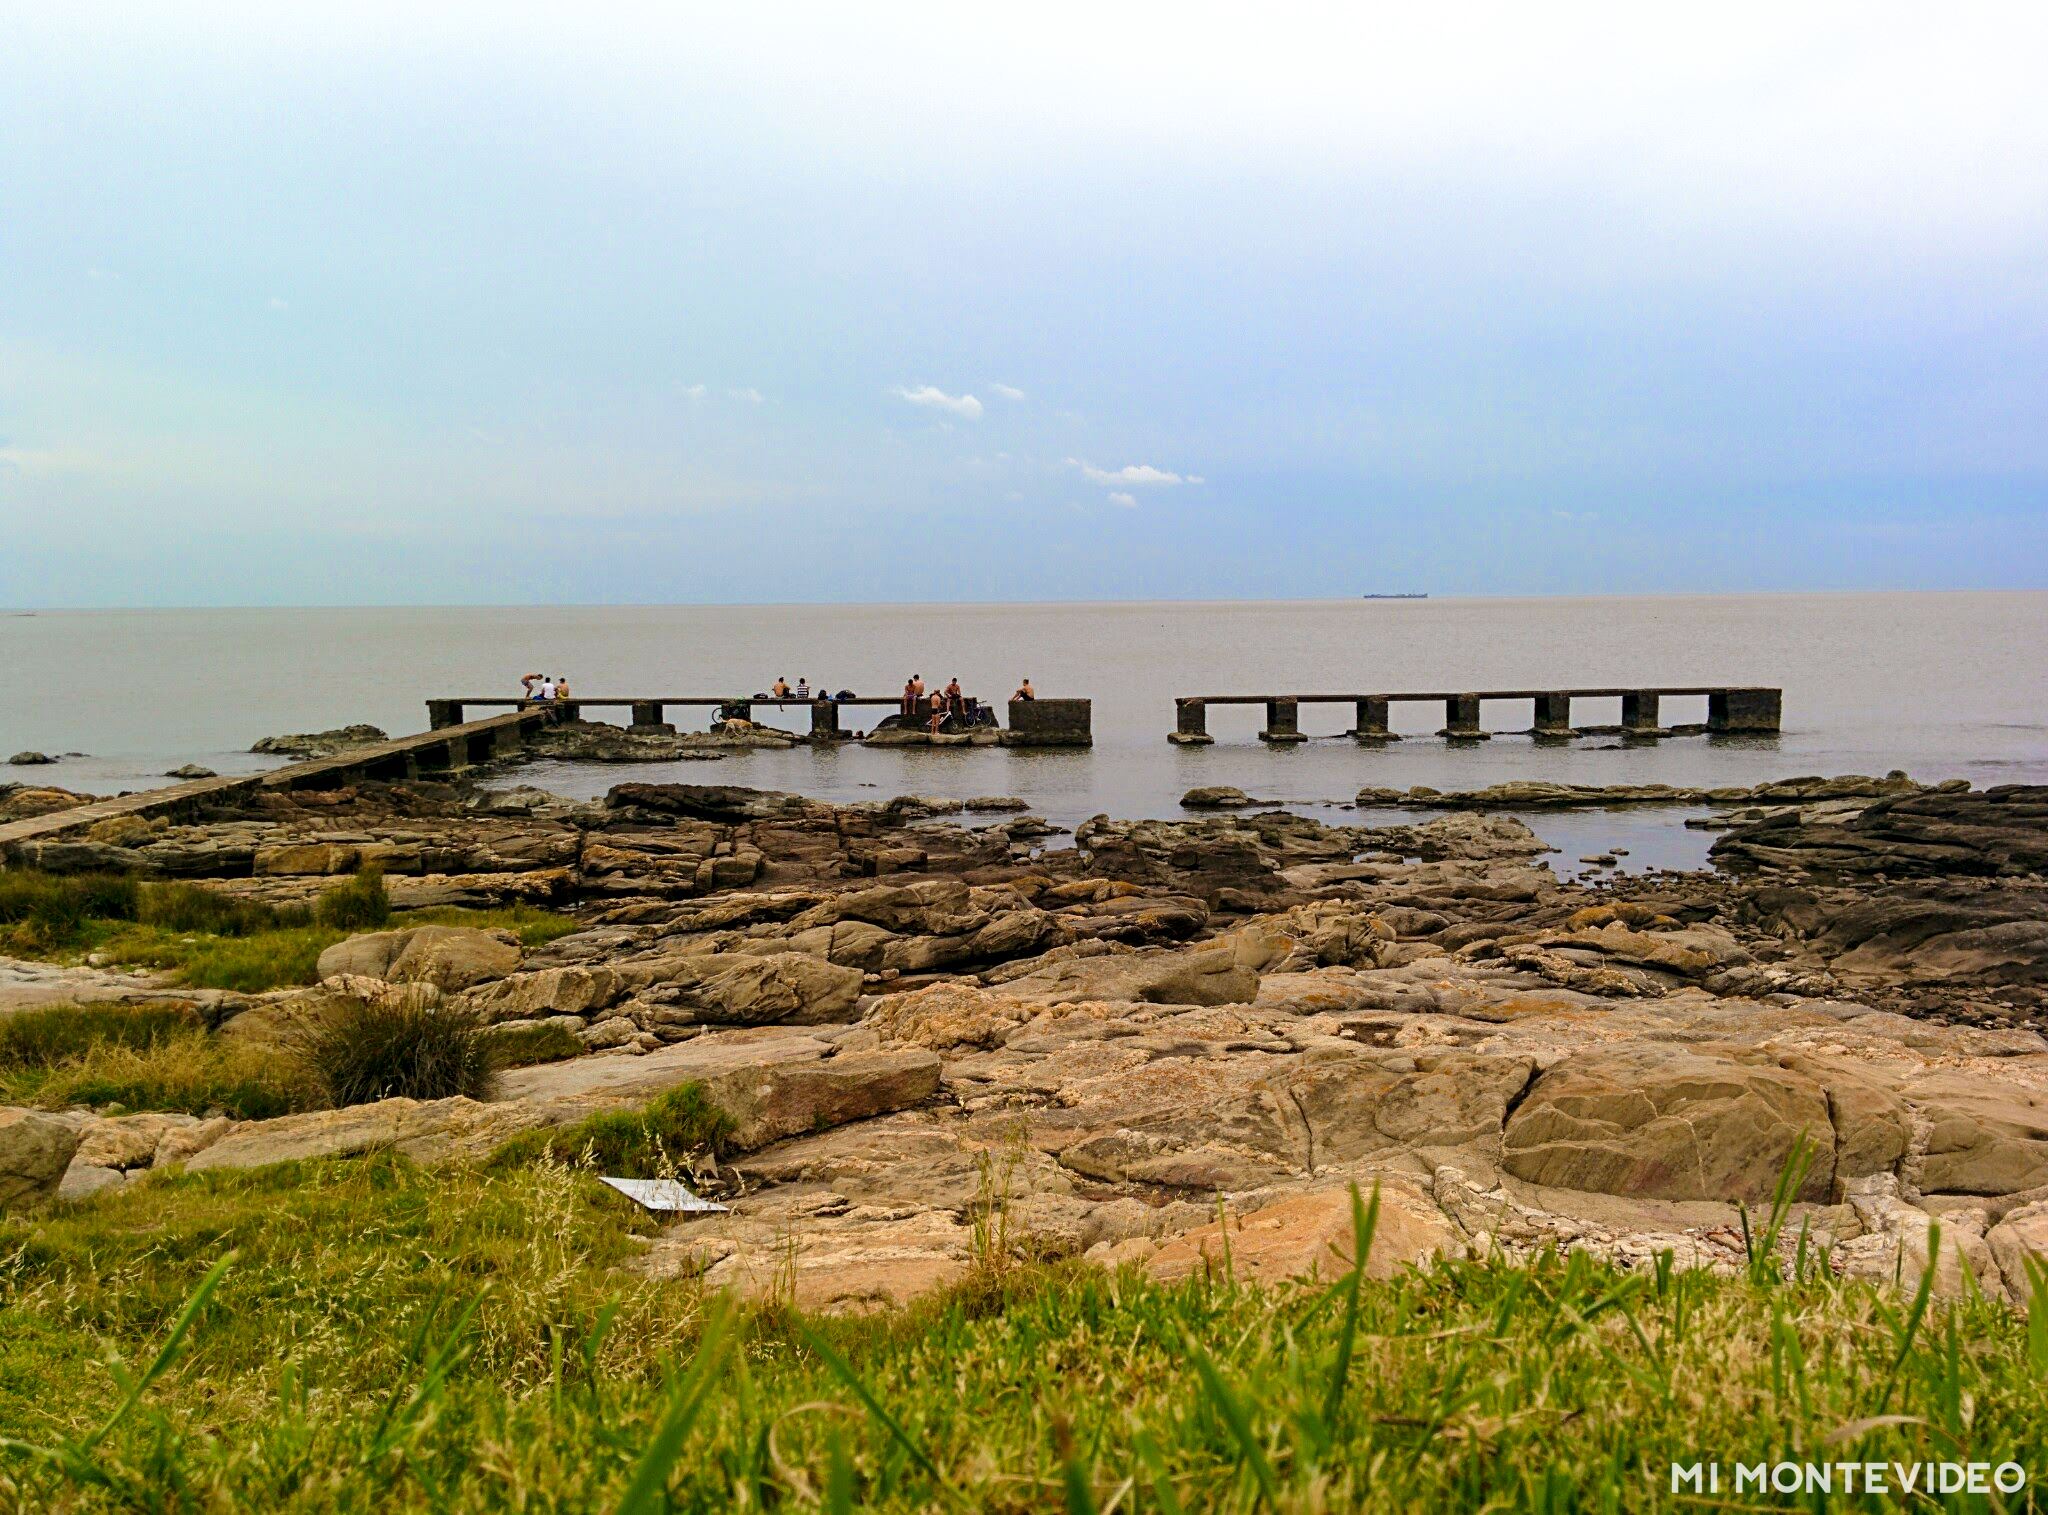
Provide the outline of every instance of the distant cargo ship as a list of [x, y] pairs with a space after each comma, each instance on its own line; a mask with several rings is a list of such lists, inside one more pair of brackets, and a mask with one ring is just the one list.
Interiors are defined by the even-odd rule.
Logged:
[[1420, 600], [1429, 598], [1428, 593], [1366, 593], [1361, 598], [1368, 600]]

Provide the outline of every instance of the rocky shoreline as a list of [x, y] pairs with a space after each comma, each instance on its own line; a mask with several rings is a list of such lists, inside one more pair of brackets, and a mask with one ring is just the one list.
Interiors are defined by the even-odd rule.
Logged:
[[[548, 902], [580, 929], [532, 951], [494, 932], [429, 926], [355, 936], [323, 955], [316, 989], [189, 995], [221, 1035], [266, 1044], [336, 1001], [425, 993], [503, 1025], [553, 1025], [573, 1033], [586, 1055], [508, 1074], [494, 1100], [392, 1101], [261, 1121], [81, 1111], [0, 1111], [0, 1201], [108, 1188], [160, 1167], [234, 1167], [392, 1147], [424, 1163], [478, 1159], [503, 1140], [700, 1081], [736, 1122], [732, 1157], [699, 1176], [732, 1212], [677, 1221], [646, 1252], [645, 1267], [766, 1291], [778, 1276], [804, 1304], [850, 1309], [910, 1297], [967, 1269], [975, 1224], [999, 1195], [1010, 1229], [1041, 1247], [1177, 1277], [1228, 1243], [1240, 1267], [1266, 1277], [1306, 1271], [1348, 1227], [1351, 1184], [1381, 1186], [1380, 1270], [1447, 1251], [1575, 1246], [1630, 1264], [1670, 1247], [1682, 1265], [1733, 1268], [1743, 1259], [1740, 1205], [1764, 1205], [1796, 1152], [1806, 1153], [1795, 1219], [1845, 1273], [1916, 1278], [1939, 1220], [1937, 1286], [2025, 1298], [2024, 1260], [2048, 1241], [2048, 789], [1920, 786], [1899, 775], [1626, 800], [1533, 796], [1527, 784], [1457, 796], [1391, 790], [1358, 803], [1441, 811], [1411, 824], [1346, 826], [1236, 808], [1181, 821], [1089, 820], [1068, 848], [1044, 849], [1047, 826], [1002, 797], [833, 805], [730, 785], [622, 784], [592, 805], [451, 780], [239, 795], [193, 818], [127, 818], [21, 848], [11, 862], [61, 872], [118, 868], [275, 902], [301, 900], [368, 863], [382, 868], [396, 906]], [[1711, 872], [1561, 882], [1527, 823], [1492, 811], [1578, 803], [1704, 803], [1734, 808]], [[180, 995], [176, 987], [86, 969], [0, 961], [0, 1007]], [[61, 792], [14, 786], [0, 807], [61, 806]]]

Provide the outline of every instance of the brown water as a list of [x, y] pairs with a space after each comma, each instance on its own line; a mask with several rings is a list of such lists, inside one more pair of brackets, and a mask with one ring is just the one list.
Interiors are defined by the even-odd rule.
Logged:
[[[397, 733], [422, 728], [428, 696], [517, 693], [517, 675], [536, 668], [566, 675], [587, 696], [761, 691], [779, 675], [869, 694], [892, 694], [910, 671], [1000, 700], [1027, 674], [1042, 694], [1093, 698], [1096, 745], [1091, 751], [804, 749], [633, 769], [536, 765], [520, 777], [584, 796], [631, 777], [743, 783], [844, 800], [902, 793], [1021, 795], [1052, 819], [1175, 814], [1188, 786], [1224, 783], [1311, 810], [1347, 800], [1362, 784], [1464, 788], [1530, 776], [1591, 783], [1737, 784], [1800, 773], [1887, 772], [1995, 783], [2048, 779], [2048, 591], [1313, 602], [876, 606], [725, 606], [36, 612], [0, 617], [0, 652], [14, 689], [0, 710], [0, 755], [23, 747], [92, 755], [5, 774], [100, 792], [145, 787], [184, 761], [232, 772], [266, 765], [245, 750], [260, 735], [367, 721]], [[1653, 745], [1590, 737], [1556, 748], [1513, 735], [1455, 749], [1430, 736], [1441, 710], [1396, 707], [1395, 726], [1415, 738], [1376, 751], [1336, 738], [1278, 750], [1256, 742], [1257, 708], [1210, 711], [1215, 747], [1182, 750], [1167, 744], [1175, 694], [1698, 683], [1769, 683], [1785, 688], [1785, 729], [1778, 738], [1677, 738]], [[1542, 824], [1569, 854], [1623, 838], [1623, 821], [1582, 818]], [[1305, 707], [1304, 730], [1326, 736], [1351, 723], [1350, 706]], [[1652, 847], [1658, 861], [1690, 860], [1702, 844], [1691, 834]], [[1580, 724], [1618, 720], [1618, 700], [1574, 705]], [[1666, 701], [1666, 722], [1704, 719], [1700, 701]], [[1526, 707], [1488, 706], [1490, 724], [1527, 726]]]

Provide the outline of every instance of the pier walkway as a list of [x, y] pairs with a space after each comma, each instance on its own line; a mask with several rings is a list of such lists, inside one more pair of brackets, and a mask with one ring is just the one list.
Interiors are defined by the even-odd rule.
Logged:
[[510, 755], [520, 747], [525, 733], [545, 723], [548, 712], [539, 709], [502, 714], [390, 740], [332, 756], [293, 762], [259, 774], [209, 778], [122, 795], [0, 826], [0, 858], [10, 857], [23, 844], [45, 841], [110, 820], [128, 816], [187, 815], [203, 810], [209, 803], [264, 789], [333, 788], [360, 778], [399, 779], [452, 770]]
[[[725, 709], [743, 719], [751, 719], [754, 707], [807, 709], [810, 713], [812, 741], [825, 742], [852, 739], [840, 724], [840, 710], [849, 707], [881, 708], [893, 713], [901, 709], [901, 696], [857, 696], [841, 700], [763, 697], [758, 695], [589, 697], [575, 695], [544, 708], [563, 720], [579, 720], [587, 708], [627, 710], [632, 728], [665, 729], [665, 711], [670, 707]], [[1009, 726], [994, 731], [1000, 746], [1092, 746], [1092, 701], [1085, 699], [1041, 698], [1008, 702]], [[430, 698], [427, 703], [430, 726], [436, 729], [457, 727], [470, 707], [537, 708], [521, 697]]]
[[1564, 739], [1576, 734], [1570, 717], [1573, 700], [1619, 697], [1621, 704], [1620, 730], [1627, 735], [1648, 738], [1672, 734], [1660, 721], [1660, 701], [1665, 697], [1705, 696], [1707, 703], [1706, 731], [1710, 733], [1778, 733], [1781, 724], [1782, 690], [1771, 686], [1696, 686], [1399, 692], [1360, 694], [1275, 694], [1176, 696], [1176, 727], [1167, 739], [1182, 746], [1213, 743], [1206, 724], [1207, 707], [1218, 705], [1265, 705], [1266, 721], [1258, 736], [1266, 742], [1284, 744], [1308, 740], [1299, 727], [1299, 707], [1304, 704], [1355, 704], [1355, 725], [1346, 734], [1367, 743], [1400, 740], [1389, 728], [1390, 706], [1400, 703], [1442, 704], [1446, 723], [1438, 734], [1456, 740], [1485, 740], [1489, 735], [1480, 722], [1484, 702], [1529, 701], [1535, 710], [1531, 733], [1539, 739]]

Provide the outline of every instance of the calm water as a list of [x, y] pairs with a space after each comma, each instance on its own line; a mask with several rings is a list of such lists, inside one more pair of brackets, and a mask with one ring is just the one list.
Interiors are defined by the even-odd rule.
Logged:
[[[137, 611], [0, 614], [0, 652], [14, 689], [0, 708], [0, 756], [24, 747], [92, 756], [3, 774], [102, 792], [164, 783], [163, 769], [193, 761], [229, 773], [267, 765], [245, 752], [262, 735], [368, 721], [397, 734], [422, 728], [427, 696], [516, 693], [519, 673], [546, 668], [589, 696], [764, 690], [779, 674], [867, 694], [894, 693], [910, 671], [999, 700], [1027, 673], [1042, 694], [1092, 697], [1097, 745], [1089, 752], [796, 750], [645, 769], [532, 767], [521, 778], [582, 796], [629, 777], [741, 783], [845, 800], [904, 793], [1021, 795], [1052, 819], [1178, 814], [1177, 797], [1193, 784], [1227, 784], [1311, 810], [1348, 799], [1362, 784], [1467, 788], [1524, 776], [1586, 782], [1746, 783], [1796, 773], [1908, 771], [1924, 779], [1963, 777], [1980, 784], [2048, 779], [2048, 592], [985, 606], [833, 606]], [[1608, 737], [1543, 748], [1517, 735], [1454, 749], [1431, 737], [1441, 710], [1396, 707], [1395, 726], [1416, 738], [1374, 751], [1337, 738], [1274, 751], [1255, 741], [1257, 708], [1211, 710], [1212, 748], [1170, 747], [1175, 693], [1755, 682], [1785, 687], [1785, 730], [1778, 739], [1681, 739], [1626, 746]], [[1538, 827], [1570, 853], [1646, 837], [1643, 822], [1585, 816]], [[1672, 839], [1667, 816], [1638, 861], [1682, 861], [1700, 846], [1694, 833]], [[1322, 736], [1350, 724], [1349, 706], [1304, 707], [1303, 730]], [[1580, 723], [1618, 721], [1618, 700], [1575, 704]], [[1704, 700], [1666, 702], [1666, 722], [1704, 719]], [[1489, 725], [1528, 724], [1527, 707], [1488, 706]]]

